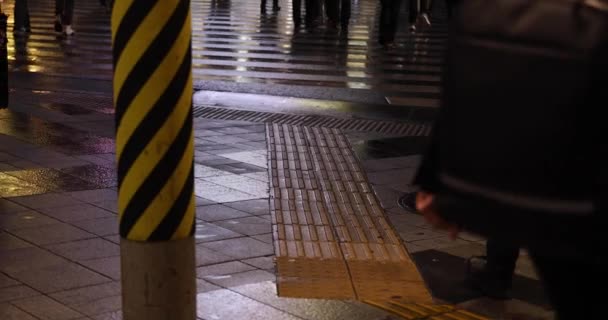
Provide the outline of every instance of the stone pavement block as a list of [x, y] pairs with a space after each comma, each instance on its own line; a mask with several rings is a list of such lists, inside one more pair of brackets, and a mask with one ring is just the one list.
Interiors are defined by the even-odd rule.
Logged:
[[290, 320], [301, 319], [259, 302], [236, 293], [229, 290], [224, 289], [203, 293], [197, 295], [197, 316], [204, 319], [231, 319], [238, 320], [242, 319], [253, 320], [266, 320], [273, 319]]
[[231, 239], [199, 244], [202, 246], [232, 257], [239, 259], [247, 259], [262, 256], [266, 256], [274, 254], [274, 250], [272, 245], [247, 237], [243, 237], [241, 238]]
[[197, 277], [202, 278], [218, 276], [227, 275], [249, 271], [257, 269], [256, 268], [238, 261], [233, 261], [214, 265], [210, 265], [197, 268]]
[[103, 238], [116, 244], [120, 244], [120, 237], [117, 233], [116, 235], [114, 235], [103, 237]]
[[197, 278], [196, 280], [197, 288], [197, 293], [201, 293], [217, 290], [223, 289], [222, 288], [212, 284], [202, 279]]
[[111, 212], [117, 214], [118, 214], [118, 205], [117, 201], [104, 201], [100, 202], [90, 203], [93, 205]]
[[212, 265], [216, 264], [235, 260], [235, 258], [212, 250], [204, 247], [200, 244], [196, 246], [196, 265], [197, 267], [201, 266]]
[[[0, 271], [1, 271], [18, 280], [20, 279], [14, 276], [15, 273], [26, 272], [29, 270], [66, 263], [66, 260], [45, 250], [35, 247], [27, 247], [23, 248], [5, 251], [0, 251]], [[35, 260], [35, 264], [31, 262]]]
[[56, 264], [44, 267], [36, 267], [24, 271], [12, 273], [10, 275], [29, 286], [44, 293], [49, 293], [64, 290], [94, 285], [109, 282], [110, 279], [74, 263], [70, 262], [64, 262], [60, 264]]
[[282, 298], [277, 296], [276, 285], [271, 282], [260, 282], [262, 283], [249, 284], [233, 287], [232, 290], [245, 296], [291, 314], [299, 317], [303, 319], [314, 320], [356, 319], [357, 320], [387, 320], [388, 313], [359, 304], [352, 304], [341, 301], [333, 300], [310, 299]]
[[243, 174], [241, 175], [252, 179], [258, 180], [265, 183], [269, 183], [269, 179], [268, 174], [267, 172], [260, 171], [262, 172], [255, 172]]
[[19, 167], [16, 167], [12, 165], [6, 163], [0, 162], [0, 172], [16, 171], [20, 169]]
[[195, 186], [195, 192], [196, 196], [202, 197], [218, 203], [232, 202], [239, 201], [257, 199], [262, 198], [259, 196], [246, 193], [242, 192], [213, 183], [206, 181], [197, 180]]
[[74, 261], [82, 261], [102, 258], [118, 256], [120, 255], [120, 250], [119, 246], [111, 242], [101, 238], [91, 239], [71, 242], [62, 244], [47, 246], [49, 250]]
[[106, 314], [98, 315], [93, 317], [94, 320], [122, 320], [122, 311], [113, 311], [115, 312], [104, 313]]
[[[232, 173], [238, 175], [242, 175], [250, 173], [261, 172], [266, 172], [267, 169], [253, 165], [245, 163], [240, 162], [236, 162], [228, 164], [212, 164], [211, 161], [208, 165], [218, 169]], [[233, 161], [235, 160], [230, 160]]]
[[242, 237], [243, 235], [227, 229], [221, 227], [211, 223], [197, 222], [195, 229], [195, 238], [197, 243], [208, 242], [234, 238]]
[[5, 304], [0, 304], [0, 319], [5, 320], [40, 320], [12, 305], [7, 304], [3, 303]]
[[273, 281], [277, 278], [274, 274], [263, 270], [253, 270], [249, 271], [227, 275], [218, 275], [214, 276], [210, 275], [203, 278], [212, 283], [221, 287], [228, 288], [232, 288], [240, 286], [247, 284], [264, 282], [269, 281]]
[[83, 315], [45, 296], [38, 296], [12, 302], [16, 306], [42, 320], [71, 320], [81, 318]]
[[119, 230], [118, 216], [113, 216], [111, 217], [103, 218], [88, 220], [83, 220], [71, 222], [76, 226], [99, 236], [107, 236], [117, 234]]
[[50, 295], [52, 298], [70, 307], [94, 303], [99, 300], [105, 298], [117, 296], [121, 296], [121, 283], [115, 280], [114, 282], [74, 289], [54, 293]]
[[195, 164], [194, 168], [195, 172], [194, 174], [195, 178], [204, 178], [218, 176], [230, 175], [232, 173], [224, 171], [215, 168], [200, 164]]
[[216, 204], [216, 202], [203, 198], [199, 197], [195, 197], [196, 204], [196, 207], [210, 205]]
[[227, 220], [215, 222], [216, 225], [244, 235], [252, 236], [264, 234], [269, 234], [272, 232], [270, 223], [267, 220], [256, 217], [246, 217], [244, 218], [238, 218]]
[[0, 228], [8, 230], [16, 230], [25, 228], [29, 228], [52, 225], [55, 224], [61, 224], [61, 222], [34, 211], [22, 211], [13, 213], [3, 214], [0, 220]]
[[268, 192], [269, 188], [268, 184], [257, 180], [237, 175], [231, 175], [227, 176], [223, 176], [203, 178], [202, 180], [243, 192], [249, 194], [258, 196], [260, 198], [269, 197]]
[[427, 223], [422, 215], [418, 214], [407, 213], [403, 214], [404, 213], [395, 214], [393, 210], [389, 210], [389, 214], [387, 216], [391, 223], [396, 226], [401, 224], [406, 225], [414, 226], [424, 228], [430, 228], [430, 225]]
[[473, 256], [481, 256], [485, 255], [485, 245], [477, 243], [470, 243], [466, 244], [448, 247], [437, 249], [444, 252], [449, 254], [467, 259]]
[[274, 256], [267, 256], [263, 257], [260, 257], [243, 260], [241, 261], [247, 264], [251, 265], [259, 269], [266, 270], [273, 270], [275, 267]]
[[66, 195], [57, 193], [49, 193], [43, 194], [30, 196], [18, 197], [11, 198], [11, 200], [21, 205], [34, 209], [51, 208], [67, 206], [81, 204], [82, 202], [72, 198]]
[[225, 204], [226, 206], [255, 215], [262, 215], [269, 214], [270, 210], [269, 205], [269, 199], [257, 199], [255, 200], [241, 201], [237, 202], [233, 202]]
[[406, 242], [405, 245], [406, 248], [409, 253], [412, 254], [418, 252], [427, 250], [427, 248], [420, 246], [410, 242]]
[[0, 251], [19, 249], [23, 248], [32, 247], [33, 245], [18, 238], [13, 235], [8, 233], [4, 231], [0, 231]]
[[12, 213], [16, 212], [25, 211], [29, 211], [30, 209], [16, 203], [15, 202], [0, 198], [0, 214]]
[[72, 308], [85, 315], [90, 316], [95, 316], [121, 310], [122, 304], [122, 299], [121, 295], [116, 295], [114, 296], [101, 298], [91, 302], [72, 306]]
[[446, 248], [464, 245], [471, 243], [466, 241], [458, 239], [451, 239], [447, 236], [443, 236], [441, 237], [433, 238], [422, 240], [412, 241], [412, 243], [427, 249], [433, 249], [438, 250]]
[[16, 286], [20, 284], [19, 282], [11, 278], [0, 272], [0, 288], [10, 287], [12, 286]]
[[120, 280], [121, 276], [121, 271], [120, 256], [115, 256], [113, 257], [108, 257], [102, 258], [83, 261], [81, 263], [87, 267], [107, 277], [111, 278], [115, 280]]
[[44, 214], [53, 218], [66, 222], [72, 222], [86, 220], [90, 220], [102, 218], [110, 218], [116, 216], [111, 212], [100, 208], [94, 205], [83, 203], [80, 204], [62, 207], [40, 209], [39, 211]]
[[218, 205], [211, 205], [199, 207], [196, 210], [196, 214], [197, 218], [201, 219], [207, 222], [212, 222], [237, 218], [246, 217], [251, 215], [247, 213], [227, 206], [216, 204]]
[[40, 293], [29, 287], [22, 285], [13, 286], [4, 288], [0, 288], [0, 303], [12, 301], [35, 296], [40, 295]]
[[[48, 168], [40, 168], [36, 169], [24, 170], [6, 173], [31, 183], [45, 187], [56, 192], [73, 191], [84, 190], [98, 188], [97, 185], [73, 175], [67, 174], [61, 171]], [[71, 166], [70, 168], [61, 169], [64, 170], [71, 170]]]
[[273, 242], [273, 237], [272, 233], [265, 233], [267, 234], [262, 234], [251, 236], [255, 239], [261, 241], [265, 243], [272, 244]]
[[51, 225], [53, 227], [45, 226], [14, 230], [13, 234], [23, 239], [38, 245], [46, 245], [71, 241], [93, 238], [96, 236], [94, 235], [65, 223]]
[[110, 189], [95, 189], [93, 190], [87, 190], [65, 193], [65, 195], [86, 203], [93, 203], [107, 201], [114, 201], [114, 202], [118, 201], [118, 195], [117, 191]]
[[251, 150], [253, 151], [247, 151], [233, 153], [223, 154], [222, 153], [222, 157], [253, 165], [259, 167], [263, 168], [267, 168], [268, 161], [267, 158], [266, 153], [262, 154], [258, 152]]
[[429, 239], [445, 237], [445, 234], [443, 233], [436, 232], [429, 229], [420, 229], [412, 231], [401, 233], [400, 234], [403, 240], [407, 242], [412, 242], [420, 240], [424, 240]]
[[554, 314], [550, 311], [540, 307], [516, 299], [508, 300], [496, 300], [488, 298], [477, 298], [479, 299], [470, 300], [457, 305], [459, 307], [479, 313], [483, 315], [487, 315], [492, 317], [492, 319], [515, 319], [538, 320], [550, 320], [554, 319]]

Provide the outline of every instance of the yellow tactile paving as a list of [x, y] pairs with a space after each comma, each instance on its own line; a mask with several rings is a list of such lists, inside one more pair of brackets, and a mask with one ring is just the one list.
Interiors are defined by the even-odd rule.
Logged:
[[490, 320], [488, 318], [474, 314], [465, 310], [459, 309], [449, 305], [419, 304], [405, 302], [398, 299], [385, 301], [365, 300], [363, 302], [392, 313], [408, 320], [421, 320], [425, 319], [434, 320]]

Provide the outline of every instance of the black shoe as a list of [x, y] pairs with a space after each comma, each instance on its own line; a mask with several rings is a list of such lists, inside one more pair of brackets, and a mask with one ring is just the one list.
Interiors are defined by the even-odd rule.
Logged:
[[278, 6], [273, 6], [273, 11], [276, 11], [274, 12], [279, 11], [281, 10], [281, 7], [277, 5]]
[[504, 272], [500, 272], [500, 270], [492, 270], [487, 267], [487, 258], [484, 256], [475, 256], [467, 259], [466, 283], [474, 289], [486, 296], [493, 299], [502, 300], [509, 299], [508, 291], [510, 290], [511, 284], [511, 279], [504, 279]]
[[[399, 207], [407, 211], [414, 213], [417, 211], [416, 208], [416, 192], [410, 192], [412, 193], [407, 193], [400, 197], [397, 202], [398, 202]], [[386, 43], [381, 43], [385, 48], [389, 49], [395, 46], [393, 42], [384, 42]]]

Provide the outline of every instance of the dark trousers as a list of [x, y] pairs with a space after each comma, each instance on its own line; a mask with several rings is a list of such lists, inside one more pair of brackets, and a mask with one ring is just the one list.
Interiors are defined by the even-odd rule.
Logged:
[[385, 44], [390, 43], [394, 41], [395, 36], [398, 26], [399, 17], [401, 5], [401, 0], [381, 0], [381, 10], [380, 19], [379, 38], [381, 44]]
[[489, 239], [486, 245], [487, 269], [494, 275], [499, 278], [500, 282], [510, 283], [516, 266], [516, 262], [519, 256], [520, 246], [506, 242], [498, 241], [494, 239]]
[[[267, 0], [262, 0], [261, 2], [261, 6], [262, 8], [266, 8], [267, 4]], [[275, 8], [279, 6], [278, 4], [278, 0], [273, 0], [273, 7], [275, 7]]]
[[27, 0], [16, 0], [14, 7], [14, 28], [19, 29], [23, 28], [30, 29], [30, 21], [29, 10]]
[[61, 16], [62, 24], [66, 25], [70, 25], [72, 24], [74, 8], [74, 0], [56, 0], [55, 3], [55, 14], [59, 16]]
[[347, 25], [350, 19], [351, 15], [351, 0], [326, 0], [325, 7], [326, 5], [326, 14], [329, 20], [335, 23], [339, 22], [343, 25]]
[[[312, 23], [315, 19], [319, 17], [320, 9], [319, 0], [305, 0], [306, 12], [306, 23], [308, 24]], [[293, 5], [292, 9], [293, 19], [296, 26], [299, 26], [301, 23], [301, 18], [302, 18], [301, 14], [302, 0], [293, 0]]]

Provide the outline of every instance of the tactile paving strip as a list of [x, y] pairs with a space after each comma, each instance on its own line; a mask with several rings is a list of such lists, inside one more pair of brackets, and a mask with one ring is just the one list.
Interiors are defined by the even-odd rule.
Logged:
[[267, 124], [269, 148], [269, 168], [272, 179], [271, 190], [271, 207], [278, 273], [279, 295], [293, 297], [351, 299], [379, 301], [398, 299], [410, 302], [432, 303], [432, 299], [419, 273], [400, 240], [387, 221], [345, 136], [337, 129], [276, 124]]

